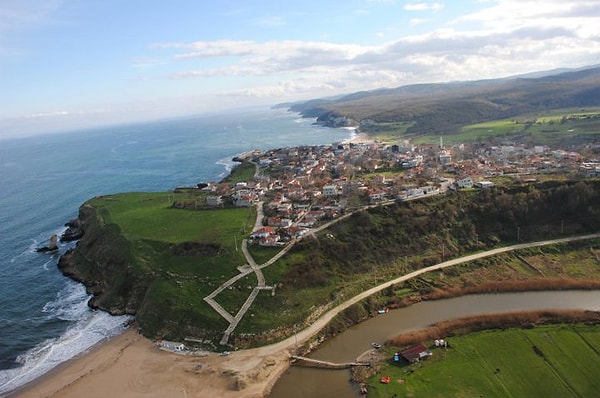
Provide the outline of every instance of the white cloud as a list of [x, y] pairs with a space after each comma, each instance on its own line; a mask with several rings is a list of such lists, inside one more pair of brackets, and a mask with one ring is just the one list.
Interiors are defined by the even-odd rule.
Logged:
[[436, 11], [440, 10], [444, 8], [444, 4], [436, 2], [434, 3], [430, 3], [422, 2], [420, 3], [411, 3], [407, 4], [404, 6], [404, 10], [409, 11]]
[[[599, 17], [591, 12], [585, 18], [580, 16], [593, 2], [578, 2], [550, 1], [544, 12], [532, 1], [499, 0], [489, 3], [488, 7], [451, 23], [451, 28], [437, 29], [421, 35], [404, 36], [380, 46], [332, 43], [325, 41], [306, 41], [274, 40], [265, 42], [224, 40], [161, 44], [154, 48], [172, 50], [182, 69], [168, 77], [176, 79], [209, 78], [221, 76], [233, 76], [246, 81], [245, 88], [225, 91], [223, 95], [241, 95], [259, 98], [273, 97], [318, 96], [382, 87], [392, 87], [411, 83], [489, 78], [563, 67], [572, 67], [596, 64], [600, 48]], [[438, 3], [413, 3], [414, 9], [419, 4], [427, 4], [432, 10]], [[210, 59], [214, 61], [198, 67], [199, 61]], [[516, 4], [521, 4], [515, 13], [508, 12]], [[409, 23], [418, 24], [426, 20], [412, 19]], [[188, 63], [194, 63], [194, 67], [185, 68]]]
[[414, 26], [422, 24], [427, 22], [428, 20], [429, 19], [417, 18], [412, 18], [409, 20], [409, 24], [410, 26]]
[[595, 36], [600, 36], [600, 2], [596, 0], [547, 0], [542, 2], [534, 0], [499, 0], [477, 12], [466, 15], [458, 19], [455, 23], [470, 22], [475, 22], [488, 31], [504, 32], [529, 27], [563, 27], [577, 33], [577, 35], [590, 37]]

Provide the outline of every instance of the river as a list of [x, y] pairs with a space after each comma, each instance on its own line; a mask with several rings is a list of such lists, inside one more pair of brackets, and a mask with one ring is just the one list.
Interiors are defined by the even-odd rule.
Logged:
[[[436, 322], [468, 316], [492, 313], [552, 309], [576, 309], [600, 311], [600, 291], [565, 291], [549, 292], [534, 292], [470, 295], [443, 300], [423, 302], [389, 312], [372, 318], [353, 327], [324, 343], [309, 356], [313, 358], [337, 362], [346, 362], [354, 360], [359, 355], [369, 349], [371, 342], [381, 342], [400, 334], [424, 328]], [[349, 382], [349, 370], [326, 370], [291, 366], [274, 386], [269, 398], [360, 397], [357, 387]]]

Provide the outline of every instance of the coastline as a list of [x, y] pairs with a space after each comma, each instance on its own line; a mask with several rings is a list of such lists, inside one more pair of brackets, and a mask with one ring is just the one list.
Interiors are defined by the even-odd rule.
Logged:
[[[131, 329], [98, 343], [87, 350], [60, 364], [33, 380], [11, 391], [0, 394], [1, 397], [67, 397], [85, 395], [90, 397], [101, 396], [112, 393], [116, 390], [124, 397], [151, 396], [165, 396], [179, 396], [173, 391], [181, 391], [181, 396], [206, 396], [254, 398], [266, 396], [282, 374], [289, 366], [289, 356], [288, 349], [294, 345], [288, 339], [287, 344], [283, 342], [273, 345], [279, 347], [276, 352], [271, 349], [266, 353], [255, 355], [253, 349], [243, 353], [234, 352], [225, 358], [213, 353], [207, 357], [182, 356], [161, 351], [155, 347], [152, 341], [140, 335], [135, 330]], [[167, 371], [161, 371], [160, 375], [166, 375], [173, 378], [173, 383], [165, 382], [160, 385], [169, 388], [168, 393], [157, 386], [141, 392], [130, 385], [132, 380], [138, 380], [144, 374], [149, 380], [154, 373], [131, 366], [122, 366], [124, 358], [133, 363], [161, 363]], [[344, 142], [360, 143], [371, 142], [366, 134], [353, 132]], [[263, 365], [263, 372], [253, 372], [247, 367], [234, 364], [243, 358], [250, 361], [255, 365]], [[196, 381], [188, 381], [178, 386], [178, 380], [191, 374], [199, 375]], [[190, 389], [187, 384], [198, 385]]]
[[372, 288], [329, 310], [308, 327], [295, 335], [277, 343], [257, 348], [232, 352], [228, 357], [213, 353], [205, 357], [179, 355], [159, 350], [149, 339], [141, 336], [135, 329], [130, 329], [93, 349], [88, 353], [69, 361], [20, 389], [9, 393], [6, 397], [47, 397], [55, 398], [87, 396], [100, 398], [118, 391], [120, 397], [128, 398], [145, 397], [204, 397], [209, 396], [220, 397], [259, 398], [267, 396], [278, 379], [289, 366], [289, 354], [299, 345], [305, 344], [333, 319], [339, 313], [352, 305], [389, 286], [433, 270], [437, 270], [471, 260], [521, 248], [540, 246], [583, 239], [597, 238], [599, 233], [580, 236], [504, 247], [451, 260], [418, 270]]
[[91, 398], [108, 396], [117, 392], [119, 397], [129, 398], [142, 397], [224, 397], [257, 398], [266, 396], [277, 380], [289, 365], [287, 352], [280, 352], [275, 355], [257, 356], [255, 350], [240, 352], [233, 352], [230, 356], [224, 357], [214, 353], [205, 357], [180, 355], [163, 351], [156, 347], [152, 341], [142, 336], [135, 329], [131, 329], [100, 344], [89, 351], [58, 366], [46, 374], [24, 386], [5, 395], [6, 398], [19, 397], [27, 398], [48, 397], [56, 398], [85, 396]]

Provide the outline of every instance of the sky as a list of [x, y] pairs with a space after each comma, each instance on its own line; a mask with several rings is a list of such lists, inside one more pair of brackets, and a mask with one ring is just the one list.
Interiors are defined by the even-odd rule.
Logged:
[[279, 103], [325, 97], [365, 90], [414, 84], [503, 77], [558, 68], [576, 68], [600, 64], [600, 0], [439, 0], [435, 1], [403, 0], [168, 0], [0, 0], [0, 138], [30, 135], [111, 124], [208, 113], [249, 106], [266, 106]]

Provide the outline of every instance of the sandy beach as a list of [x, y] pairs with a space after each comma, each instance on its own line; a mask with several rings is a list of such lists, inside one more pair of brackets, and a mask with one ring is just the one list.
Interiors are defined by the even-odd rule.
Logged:
[[145, 397], [209, 397], [216, 398], [237, 397], [246, 398], [263, 397], [268, 393], [279, 376], [289, 365], [288, 354], [285, 350], [271, 355], [271, 349], [261, 354], [260, 349], [232, 352], [228, 357], [212, 353], [207, 357], [180, 355], [160, 350], [154, 343], [132, 329], [96, 347], [88, 353], [67, 362], [19, 390], [13, 392], [7, 396], [33, 398], [46, 397], [51, 398], [73, 397], [104, 398], [108, 396], [117, 396], [126, 398]]

